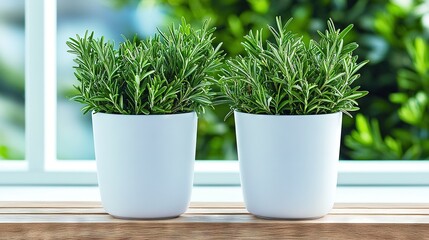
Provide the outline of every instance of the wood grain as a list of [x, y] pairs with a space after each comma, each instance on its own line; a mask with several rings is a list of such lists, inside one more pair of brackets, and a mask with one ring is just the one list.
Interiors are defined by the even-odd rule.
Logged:
[[247, 212], [243, 203], [192, 203], [188, 211], [179, 218], [164, 220], [128, 220], [116, 219], [105, 213], [99, 202], [0, 202], [0, 239], [360, 239], [429, 239], [429, 204], [336, 204], [331, 213], [321, 219], [307, 220], [268, 220], [257, 218]]

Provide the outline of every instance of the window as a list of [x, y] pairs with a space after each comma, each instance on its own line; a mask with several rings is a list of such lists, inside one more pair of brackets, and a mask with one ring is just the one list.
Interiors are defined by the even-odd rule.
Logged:
[[[95, 164], [92, 143], [91, 129], [89, 116], [82, 116], [79, 110], [80, 106], [66, 99], [72, 94], [72, 73], [70, 57], [65, 53], [65, 39], [77, 33], [83, 34], [86, 29], [95, 29], [98, 36], [105, 35], [120, 42], [119, 33], [131, 34], [137, 32], [143, 35], [153, 33], [155, 24], [149, 24], [142, 16], [158, 22], [158, 14], [167, 12], [167, 4], [152, 5], [158, 1], [144, 1], [136, 6], [132, 0], [129, 6], [113, 8], [109, 4], [123, 1], [90, 1], [76, 0], [72, 2], [64, 0], [25, 0], [25, 54], [23, 50], [24, 34], [24, 0], [16, 1], [9, 0], [0, 2], [0, 31], [4, 37], [0, 40], [0, 105], [6, 99], [20, 102], [22, 109], [12, 106], [14, 116], [0, 110], [0, 155], [9, 160], [0, 160], [0, 184], [96, 184]], [[339, 185], [402, 185], [429, 184], [429, 161], [376, 161], [340, 161]], [[224, 120], [210, 111], [200, 124], [206, 135], [198, 144], [208, 146], [200, 149], [197, 159], [237, 159], [234, 147], [235, 137], [226, 130], [234, 123], [230, 118], [225, 124]], [[195, 184], [222, 185], [239, 185], [238, 165], [237, 161], [197, 161], [195, 180]], [[16, 74], [22, 81], [13, 81], [17, 88], [16, 93], [18, 97], [9, 97], [10, 91], [6, 93], [3, 86], [7, 71], [2, 70], [2, 58], [8, 56], [8, 64], [13, 64]], [[232, 29], [220, 41], [238, 38], [245, 32], [234, 17], [228, 17], [226, 24]], [[21, 50], [21, 60], [25, 58], [25, 124], [23, 97], [18, 95], [24, 92], [23, 62], [13, 60], [10, 56], [19, 54]], [[11, 127], [4, 125], [7, 121], [17, 124], [19, 130], [16, 137], [3, 137]], [[199, 18], [212, 15], [201, 7], [199, 12], [194, 9], [191, 13], [182, 10], [182, 14], [193, 14]], [[267, 11], [265, 7], [249, 1], [254, 12]], [[2, 155], [5, 143], [10, 145], [10, 155]], [[232, 54], [237, 47], [235, 40], [227, 47]], [[4, 34], [7, 25], [17, 29]], [[11, 45], [3, 44], [1, 41], [13, 42], [16, 46], [12, 49]], [[8, 161], [23, 158], [27, 161]], [[13, 55], [2, 51], [13, 51]], [[25, 145], [24, 142], [24, 123], [25, 125]], [[112, 22], [104, 22], [106, 18]], [[229, 111], [227, 107], [221, 111]], [[16, 16], [22, 16], [21, 21]], [[121, 32], [113, 30], [120, 28]], [[226, 136], [223, 140], [219, 136]], [[348, 128], [351, 124], [346, 122]], [[298, 18], [298, 23], [303, 24]]]
[[57, 0], [57, 26], [56, 30], [57, 42], [57, 49], [56, 53], [57, 59], [62, 59], [57, 64], [57, 108], [57, 142], [57, 158], [63, 160], [85, 160], [94, 159], [93, 141], [92, 133], [91, 118], [91, 114], [83, 115], [80, 111], [81, 105], [68, 99], [74, 92], [75, 78], [71, 66], [73, 66], [72, 56], [67, 53], [68, 48], [66, 42], [69, 37], [73, 37], [77, 34], [84, 35], [86, 30], [95, 31], [97, 36], [105, 36], [109, 39], [113, 39], [117, 42], [121, 41], [121, 37], [116, 30], [126, 31], [132, 23], [128, 15], [129, 11], [123, 10], [118, 12], [110, 6], [108, 1], [89, 1], [80, 0], [71, 2], [63, 0]]
[[[62, 59], [57, 64], [57, 158], [63, 160], [83, 160], [94, 159], [93, 145], [90, 114], [83, 116], [79, 110], [81, 105], [68, 99], [75, 93], [72, 85], [76, 83], [72, 67], [73, 63], [71, 55], [67, 53], [68, 48], [66, 44], [68, 38], [77, 34], [84, 35], [85, 31], [94, 31], [96, 36], [103, 36], [118, 43], [122, 41], [122, 34], [128, 37], [132, 37], [136, 34], [141, 37], [149, 36], [156, 32], [156, 28], [165, 26], [165, 13], [147, 1], [128, 2], [123, 6], [116, 6], [113, 1], [106, 1], [98, 0], [89, 2], [82, 0], [73, 1], [73, 5], [67, 0], [57, 0], [57, 59]], [[200, 118], [198, 135], [197, 159], [233, 160], [237, 158], [235, 148], [235, 137], [230, 130], [233, 126], [233, 118], [224, 123], [223, 116], [228, 111], [227, 107], [221, 106], [223, 113], [217, 114], [209, 108], [205, 117]]]

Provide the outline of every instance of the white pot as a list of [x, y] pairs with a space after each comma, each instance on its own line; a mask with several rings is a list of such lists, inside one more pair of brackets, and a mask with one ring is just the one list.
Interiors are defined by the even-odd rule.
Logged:
[[251, 114], [235, 112], [235, 118], [241, 181], [245, 203], [249, 212], [257, 216], [268, 218], [281, 218], [294, 219], [317, 218], [325, 215], [333, 208], [337, 179], [337, 166], [339, 158], [341, 131], [342, 114], [338, 113], [318, 115], [292, 115], [284, 116]]
[[121, 218], [165, 218], [176, 217], [185, 212], [189, 204], [193, 182], [193, 171], [195, 156], [197, 124], [197, 117], [195, 112], [190, 113], [163, 115], [127, 115], [96, 113], [92, 115], [99, 188], [103, 207], [111, 215]]

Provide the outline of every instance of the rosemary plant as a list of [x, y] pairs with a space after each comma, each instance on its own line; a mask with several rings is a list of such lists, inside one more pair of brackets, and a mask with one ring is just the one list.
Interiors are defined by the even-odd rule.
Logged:
[[75, 76], [80, 83], [76, 86], [78, 94], [71, 99], [84, 104], [82, 110], [85, 114], [89, 111], [120, 114], [169, 114], [195, 111], [199, 113], [204, 112], [204, 108], [212, 105], [214, 93], [210, 90], [215, 76], [220, 69], [223, 56], [220, 50], [220, 43], [215, 49], [212, 45], [214, 28], [208, 28], [208, 21], [204, 22], [202, 28], [195, 30], [183, 18], [181, 23], [177, 28], [172, 24], [166, 33], [159, 30], [154, 37], [141, 40], [135, 38], [131, 40], [125, 39], [116, 50], [114, 42], [105, 41], [104, 37], [96, 39], [93, 32], [82, 37], [70, 38], [67, 44], [70, 49], [68, 52], [75, 55]]
[[262, 40], [263, 29], [254, 32], [250, 31], [242, 43], [246, 52], [246, 56], [238, 56], [232, 59], [228, 60], [220, 81], [221, 90], [225, 96], [226, 101], [231, 105], [231, 111], [227, 116], [234, 110], [247, 113], [279, 115], [304, 115], [334, 113], [340, 111], [350, 116], [349, 112], [359, 110], [356, 100], [366, 95], [367, 91], [359, 91], [359, 86], [351, 86], [360, 76], [357, 71], [365, 65], [368, 61], [358, 62], [358, 57], [352, 53], [359, 46], [354, 42], [346, 44], [343, 39], [354, 26], [350, 25], [342, 31], [336, 29], [332, 20], [327, 21], [328, 29], [323, 33], [319, 31], [320, 41], [311, 40], [309, 44], [305, 44], [301, 36], [298, 36], [287, 29], [291, 19], [283, 25], [280, 17], [276, 17], [277, 28], [268, 25], [269, 31], [274, 35], [275, 42]]

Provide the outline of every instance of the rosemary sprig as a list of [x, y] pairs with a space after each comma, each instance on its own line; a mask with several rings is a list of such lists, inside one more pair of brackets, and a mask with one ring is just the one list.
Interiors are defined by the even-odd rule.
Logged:
[[84, 104], [82, 110], [85, 114], [89, 111], [122, 114], [166, 114], [196, 111], [198, 113], [204, 112], [204, 107], [212, 107], [214, 94], [211, 88], [222, 65], [223, 56], [219, 44], [216, 48], [212, 46], [214, 28], [209, 28], [206, 20], [200, 29], [193, 29], [183, 18], [181, 23], [178, 27], [170, 26], [167, 32], [159, 31], [154, 37], [141, 40], [135, 39], [129, 40], [124, 37], [124, 42], [120, 43], [117, 50], [113, 42], [105, 41], [103, 37], [96, 39], [93, 33], [86, 32], [83, 37], [78, 35], [67, 42], [69, 53], [75, 55], [75, 76], [79, 83], [75, 86], [79, 93], [71, 99]]
[[353, 26], [349, 26], [343, 30], [336, 29], [332, 20], [328, 20], [328, 28], [325, 33], [319, 32], [320, 37], [319, 41], [311, 40], [307, 46], [301, 38], [287, 29], [291, 22], [291, 18], [286, 24], [282, 24], [281, 17], [276, 17], [277, 27], [268, 26], [269, 31], [273, 34], [275, 41], [271, 42], [262, 40], [263, 29], [255, 32], [251, 31], [244, 38], [243, 45], [247, 54], [228, 60], [220, 81], [221, 90], [225, 97], [225, 101], [231, 105], [231, 112], [235, 110], [243, 112], [258, 114], [287, 115], [304, 115], [332, 113], [341, 111], [350, 116], [349, 112], [358, 110], [358, 104], [356, 100], [366, 95], [368, 91], [359, 91], [359, 86], [353, 87], [353, 83], [359, 78], [358, 70], [364, 66], [368, 61], [358, 62], [358, 57], [352, 54], [358, 46], [355, 42], [345, 44], [344, 38]]

